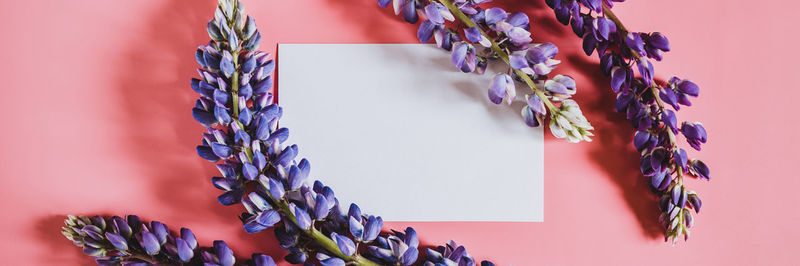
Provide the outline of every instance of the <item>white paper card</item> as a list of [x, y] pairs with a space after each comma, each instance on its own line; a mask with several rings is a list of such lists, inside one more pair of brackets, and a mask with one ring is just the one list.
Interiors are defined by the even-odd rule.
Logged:
[[281, 44], [278, 49], [279, 83], [278, 100], [285, 110], [281, 125], [290, 129], [290, 143], [298, 143], [300, 156], [310, 159], [312, 178], [317, 178], [333, 188], [345, 213], [351, 202], [357, 203], [365, 213], [381, 215], [387, 221], [528, 221], [541, 222], [543, 218], [543, 134], [541, 128], [530, 128], [523, 123], [520, 113], [524, 99], [518, 99], [510, 108], [507, 104], [495, 105], [488, 101], [487, 90], [495, 71], [489, 70], [483, 75], [461, 73], [451, 65], [450, 54], [431, 45], [419, 44]]

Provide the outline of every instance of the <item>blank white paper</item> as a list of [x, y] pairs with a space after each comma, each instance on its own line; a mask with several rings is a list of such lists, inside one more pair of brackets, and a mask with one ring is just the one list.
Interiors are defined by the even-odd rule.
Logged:
[[[285, 110], [280, 126], [290, 128], [289, 142], [298, 144], [300, 155], [311, 161], [311, 175], [333, 188], [345, 213], [351, 202], [357, 203], [365, 213], [380, 215], [387, 221], [516, 221], [539, 222], [543, 221], [543, 134], [541, 128], [530, 128], [524, 124], [519, 112], [524, 104], [521, 96], [512, 106], [489, 103], [487, 92], [493, 74], [504, 69], [489, 70], [483, 75], [462, 73], [452, 66], [449, 52], [424, 44], [280, 44], [278, 51], [278, 100]], [[524, 95], [523, 85], [517, 83], [520, 95]]]

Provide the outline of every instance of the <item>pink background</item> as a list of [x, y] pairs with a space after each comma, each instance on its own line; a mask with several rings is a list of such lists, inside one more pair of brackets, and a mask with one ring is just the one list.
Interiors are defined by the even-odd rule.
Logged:
[[[638, 170], [638, 157], [631, 144], [632, 130], [622, 116], [612, 112], [613, 97], [594, 57], [583, 56], [577, 39], [567, 28], [557, 24], [542, 0], [497, 0], [497, 4], [533, 15], [534, 40], [558, 43], [564, 63], [556, 72], [573, 75], [579, 83], [578, 101], [597, 130], [595, 143], [577, 145], [546, 138], [545, 223], [388, 223], [389, 228], [417, 227], [424, 244], [436, 245], [452, 238], [465, 245], [477, 259], [490, 259], [502, 265], [564, 264], [657, 265], [694, 264], [707, 265], [798, 264], [800, 209], [796, 193], [800, 180], [790, 167], [798, 165], [796, 98], [800, 96], [796, 82], [797, 29], [791, 24], [800, 5], [791, 1], [691, 1], [629, 1], [615, 9], [630, 29], [642, 31], [659, 30], [669, 36], [673, 49], [656, 68], [659, 79], [674, 74], [693, 79], [703, 88], [694, 106], [680, 111], [679, 119], [703, 121], [711, 136], [703, 151], [690, 153], [711, 165], [712, 183], [690, 180], [687, 184], [698, 191], [705, 203], [689, 242], [672, 247], [662, 241], [656, 222], [656, 204]], [[0, 222], [0, 254], [6, 265], [87, 265], [93, 263], [58, 233], [65, 214], [138, 214], [146, 219], [158, 219], [176, 228], [179, 224], [193, 229], [205, 245], [216, 239], [227, 239], [239, 256], [259, 251], [282, 258], [271, 233], [246, 235], [235, 217], [240, 208], [218, 206], [209, 178], [217, 172], [212, 165], [196, 156], [193, 147], [199, 142], [202, 129], [189, 115], [195, 96], [187, 84], [195, 74], [194, 48], [208, 39], [203, 26], [212, 15], [215, 1], [5, 1], [0, 12], [2, 93], [0, 108], [5, 125], [0, 133], [0, 177], [0, 205], [4, 217]], [[264, 34], [263, 49], [274, 52], [277, 43], [415, 43], [415, 29], [377, 7], [374, 0], [252, 1], [245, 1]]]

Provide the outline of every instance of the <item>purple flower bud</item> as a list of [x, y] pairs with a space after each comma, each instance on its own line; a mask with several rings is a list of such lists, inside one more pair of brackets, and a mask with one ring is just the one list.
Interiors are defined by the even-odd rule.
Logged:
[[262, 95], [267, 93], [271, 88], [273, 84], [273, 81], [271, 76], [267, 76], [266, 78], [256, 83], [253, 87], [253, 94], [256, 95]]
[[653, 66], [648, 60], [644, 58], [640, 58], [638, 62], [637, 63], [638, 69], [641, 76], [645, 83], [648, 87], [652, 85], [653, 73], [654, 73]]
[[259, 173], [259, 171], [257, 167], [252, 164], [244, 162], [242, 168], [242, 173], [246, 180], [255, 180]]
[[260, 152], [254, 152], [253, 157], [253, 164], [255, 165], [258, 170], [262, 170], [265, 168], [267, 161], [266, 157]]
[[670, 157], [671, 153], [670, 155], [669, 151], [662, 147], [661, 147], [654, 149], [651, 154], [651, 164], [652, 168], [658, 171], [662, 169], [666, 169], [666, 167], [668, 164]]
[[683, 93], [677, 93], [678, 98], [678, 102], [683, 105], [687, 106], [691, 106], [691, 102], [688, 97], [687, 94]]
[[[513, 44], [517, 46], [522, 46], [531, 42], [532, 40], [530, 32], [520, 27], [514, 27], [507, 31], [506, 30], [506, 35]], [[491, 43], [487, 40], [485, 43], [481, 42], [482, 45], [486, 47], [490, 47]], [[481, 36], [484, 40], [483, 36]]]
[[223, 205], [228, 206], [234, 204], [239, 203], [244, 194], [244, 190], [240, 189], [238, 189], [234, 190], [228, 191], [224, 193], [217, 198], [219, 202]]
[[260, 254], [253, 254], [252, 257], [253, 263], [254, 261], [255, 266], [277, 266], [272, 257], [266, 255]]
[[564, 25], [566, 25], [569, 23], [571, 15], [571, 11], [569, 7], [563, 6], [562, 7], [554, 9], [557, 20]]
[[516, 12], [511, 14], [507, 17], [506, 22], [515, 27], [519, 27], [528, 30], [530, 29], [529, 20], [529, 18], [525, 13], [521, 12]]
[[151, 224], [151, 230], [156, 236], [158, 240], [160, 245], [166, 244], [167, 236], [169, 233], [167, 227], [163, 223], [156, 221], [152, 221]]
[[158, 254], [161, 247], [155, 234], [152, 233], [147, 231], [143, 231], [141, 234], [140, 244], [144, 249], [148, 255], [154, 255]]
[[554, 44], [550, 43], [540, 43], [534, 45], [528, 49], [525, 56], [532, 64], [536, 64], [545, 62], [546, 60], [551, 59], [558, 53], [558, 48]]
[[677, 123], [677, 119], [675, 113], [671, 110], [664, 110], [664, 111], [661, 116], [662, 121], [674, 132], [678, 131]]
[[509, 97], [508, 102], [510, 105], [516, 93], [514, 82], [509, 75], [501, 73], [496, 75], [495, 75], [489, 89], [488, 94], [490, 101], [496, 104], [500, 104], [505, 96], [508, 94]]
[[623, 87], [622, 85], [626, 82], [628, 74], [628, 68], [618, 67], [614, 67], [611, 72], [611, 87], [613, 92], [618, 93]]
[[418, 21], [419, 17], [416, 10], [416, 1], [406, 1], [405, 5], [403, 5], [402, 10], [402, 15], [405, 21], [411, 24], [415, 24]]
[[[323, 266], [344, 266], [346, 265], [345, 261], [339, 258], [333, 257], [331, 257], [323, 260], [319, 260], [320, 264]], [[322, 253], [317, 253], [320, 254]]]
[[357, 219], [359, 221], [361, 221], [362, 214], [360, 209], [355, 203], [351, 203], [350, 207], [349, 205], [348, 215], [349, 217], [353, 217]]
[[130, 227], [132, 231], [137, 232], [142, 230], [142, 224], [139, 217], [135, 215], [128, 215], [126, 218], [127, 222]]
[[671, 193], [671, 197], [672, 203], [679, 206], [679, 202], [682, 194], [683, 189], [683, 185], [679, 186], [676, 185], [676, 186], [672, 188]]
[[232, 120], [231, 116], [223, 106], [218, 105], [214, 107], [214, 115], [219, 123], [223, 125], [228, 125]]
[[688, 201], [690, 205], [695, 211], [698, 214], [702, 206], [702, 202], [700, 199], [697, 195], [693, 193], [688, 195]]
[[207, 146], [199, 145], [196, 149], [199, 156], [203, 158], [212, 162], [217, 162], [220, 158], [216, 155], [215, 154], [211, 147]]
[[666, 176], [666, 172], [658, 172], [652, 176], [651, 179], [651, 185], [655, 188], [660, 188], [660, 187]]
[[[527, 60], [523, 55], [516, 53], [515, 53], [510, 56], [509, 60], [509, 64], [513, 69], [517, 69], [521, 70], [530, 67]], [[533, 73], [528, 73], [531, 74]]]
[[233, 150], [229, 147], [224, 144], [223, 144], [215, 142], [211, 144], [211, 148], [214, 154], [219, 157], [225, 159], [229, 158], [232, 156]]
[[630, 93], [624, 93], [624, 92], [618, 94], [615, 103], [615, 108], [616, 112], [622, 112], [626, 110], [627, 110], [628, 106], [632, 99], [633, 99], [634, 95]]
[[383, 221], [381, 217], [369, 216], [365, 225], [363, 240], [365, 242], [371, 242], [377, 238], [383, 225]]
[[674, 159], [677, 165], [684, 169], [686, 169], [687, 165], [687, 158], [688, 160], [687, 154], [685, 150], [681, 148], [676, 149], [673, 154], [673, 159]]
[[[292, 264], [301, 264], [306, 261], [307, 257], [305, 253], [300, 250], [296, 249], [292, 249], [289, 254], [284, 257], [284, 259], [288, 262]], [[396, 3], [399, 0], [395, 0]]]
[[301, 185], [303, 185], [304, 182], [308, 176], [301, 171], [297, 166], [292, 165], [289, 170], [289, 188], [290, 190], [294, 190], [299, 189]]
[[691, 166], [693, 170], [697, 175], [700, 179], [701, 178], [708, 180], [710, 179], [710, 172], [708, 167], [704, 162], [695, 159], [690, 162]]
[[184, 240], [192, 250], [196, 248], [198, 244], [195, 236], [191, 230], [187, 228], [181, 228], [180, 233], [180, 238]]
[[425, 15], [426, 15], [430, 22], [434, 23], [437, 25], [441, 25], [445, 22], [444, 18], [440, 12], [440, 9], [438, 8], [436, 3], [432, 3], [425, 6], [424, 11]]
[[324, 195], [318, 194], [317, 195], [315, 199], [314, 211], [314, 215], [315, 219], [321, 220], [328, 216], [329, 211], [330, 211], [328, 202]]
[[118, 216], [113, 216], [112, 219], [111, 225], [113, 230], [112, 231], [117, 234], [125, 238], [130, 238], [132, 234], [132, 229], [124, 219]]
[[269, 187], [268, 189], [273, 199], [281, 199], [285, 193], [284, 187], [282, 183], [281, 182], [277, 180], [272, 178], [268, 178]]
[[588, 31], [583, 37], [582, 47], [586, 55], [588, 56], [592, 55], [592, 54], [597, 46], [598, 42]]
[[655, 172], [655, 171], [652, 167], [650, 161], [650, 157], [648, 154], [647, 156], [643, 157], [641, 161], [640, 162], [640, 171], [646, 176], [652, 176]]
[[203, 56], [207, 67], [211, 69], [219, 69], [220, 61], [220, 57], [211, 53], [205, 51], [204, 56]]
[[690, 145], [697, 150], [701, 150], [701, 143], [706, 143], [707, 139], [707, 134], [704, 128], [701, 123], [697, 122], [696, 123], [690, 122], [684, 122], [682, 125], [681, 130]]
[[105, 251], [103, 249], [90, 247], [91, 246], [84, 246], [83, 252], [89, 256], [96, 257], [100, 257], [104, 255], [105, 253]]
[[459, 42], [455, 47], [451, 55], [451, 59], [454, 65], [462, 71], [462, 72], [467, 73], [473, 72], [476, 66], [475, 48], [472, 45], [465, 42]]
[[645, 131], [638, 131], [635, 133], [634, 140], [634, 146], [636, 147], [637, 151], [642, 151], [650, 147], [648, 144], [650, 143], [651, 135], [649, 132]]
[[473, 42], [480, 42], [483, 38], [483, 36], [480, 31], [477, 27], [469, 27], [464, 29], [465, 36], [468, 41]]
[[631, 49], [637, 53], [643, 56], [645, 55], [644, 43], [642, 39], [640, 34], [636, 33], [628, 33], [628, 34], [625, 39], [625, 44]]
[[396, 260], [393, 256], [393, 255], [392, 251], [385, 248], [381, 248], [374, 246], [369, 245], [371, 246], [367, 246], [367, 249], [371, 255], [375, 256], [375, 257], [390, 261]]
[[414, 248], [408, 248], [403, 254], [400, 258], [400, 263], [403, 265], [412, 265], [417, 260], [418, 256], [418, 249]]
[[677, 85], [678, 90], [682, 92], [691, 96], [697, 97], [699, 94], [699, 88], [696, 84], [691, 81], [687, 79], [685, 79], [681, 81]]
[[[421, 23], [417, 32], [417, 36], [418, 40], [422, 43], [428, 43], [433, 35], [433, 31], [435, 30], [436, 26], [435, 24], [430, 21], [426, 20]], [[429, 5], [430, 6], [433, 4]]]
[[574, 33], [578, 36], [583, 36], [585, 32], [585, 28], [584, 19], [579, 13], [581, 12], [578, 12], [578, 14], [572, 14], [571, 20], [570, 21], [570, 25]]
[[614, 23], [610, 20], [606, 18], [602, 17], [599, 17], [594, 20], [593, 21], [593, 25], [594, 29], [600, 37], [604, 40], [608, 40], [611, 33], [616, 32], [616, 27]]
[[277, 140], [282, 143], [286, 141], [287, 140], [289, 135], [289, 131], [288, 128], [279, 128], [270, 134], [270, 135], [266, 140], [267, 143], [271, 143], [275, 140]]
[[526, 106], [521, 109], [521, 114], [526, 125], [530, 127], [538, 127], [541, 123], [541, 122], [538, 117], [530, 106]]
[[667, 39], [664, 35], [659, 32], [654, 32], [649, 34], [648, 41], [648, 45], [660, 50], [665, 51], [670, 51], [670, 47], [669, 43]]
[[[280, 154], [279, 154], [275, 160], [275, 164], [277, 165], [286, 166], [291, 162], [293, 161], [296, 156], [297, 152], [297, 147], [296, 145], [292, 145], [283, 149]], [[304, 176], [303, 179], [305, 178]]]
[[659, 91], [659, 96], [665, 103], [669, 104], [678, 111], [681, 108], [678, 104], [678, 100], [676, 95], [671, 88], [661, 88]]
[[507, 18], [508, 15], [506, 11], [501, 8], [495, 7], [491, 8], [490, 8], [485, 11], [485, 21], [486, 23], [491, 25], [501, 21]]
[[190, 261], [194, 255], [194, 253], [193, 249], [184, 239], [180, 238], [176, 238], [175, 240], [175, 244], [177, 249], [177, 254], [180, 261], [185, 263], [186, 262]]
[[233, 252], [224, 241], [217, 240], [213, 242], [213, 246], [216, 254], [219, 260], [220, 265], [225, 266], [230, 266], [234, 265], [235, 261], [235, 256], [234, 258]]
[[310, 228], [311, 224], [311, 220], [308, 213], [304, 210], [298, 207], [299, 206], [294, 206], [293, 210], [296, 220], [298, 226], [302, 229], [307, 230]]
[[128, 250], [128, 246], [127, 242], [124, 237], [118, 234], [115, 234], [110, 232], [106, 232], [105, 235], [109, 242], [116, 248], [123, 251]]
[[231, 77], [231, 76], [235, 71], [236, 70], [234, 64], [232, 55], [228, 51], [224, 51], [223, 56], [220, 62], [220, 70], [221, 68], [223, 74], [227, 77]]
[[348, 219], [349, 225], [349, 230], [350, 232], [356, 240], [362, 240], [362, 236], [364, 235], [364, 227], [362, 223], [354, 217], [353, 216], [349, 216], [349, 221]]
[[345, 236], [340, 235], [335, 232], [333, 232], [331, 236], [331, 237], [336, 243], [338, 247], [341, 252], [348, 256], [350, 256], [354, 254], [356, 250], [354, 242], [349, 238]]
[[377, 0], [378, 3], [381, 8], [384, 8], [388, 6], [392, 1], [393, 0]]

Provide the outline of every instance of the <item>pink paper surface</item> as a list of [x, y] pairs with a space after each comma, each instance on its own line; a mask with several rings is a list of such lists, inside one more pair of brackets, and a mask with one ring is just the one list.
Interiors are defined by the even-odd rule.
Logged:
[[[533, 16], [533, 38], [558, 44], [563, 65], [555, 72], [574, 76], [579, 85], [577, 100], [597, 130], [594, 143], [574, 144], [545, 137], [545, 223], [387, 223], [388, 228], [416, 227], [424, 245], [438, 245], [451, 238], [463, 243], [477, 259], [490, 259], [502, 265], [676, 265], [785, 265], [797, 263], [800, 234], [800, 201], [795, 193], [800, 181], [792, 168], [798, 164], [798, 114], [793, 111], [800, 93], [796, 84], [797, 32], [792, 20], [800, 4], [789, 1], [767, 0], [754, 5], [752, 1], [628, 1], [614, 8], [629, 29], [640, 31], [658, 30], [669, 36], [673, 51], [655, 66], [657, 77], [665, 79], [674, 74], [695, 80], [701, 87], [701, 97], [679, 112], [679, 120], [702, 120], [711, 137], [703, 151], [689, 153], [711, 165], [712, 183], [690, 180], [687, 185], [698, 191], [705, 203], [689, 242], [672, 247], [662, 241], [655, 201], [638, 170], [638, 156], [631, 143], [633, 132], [622, 115], [611, 112], [614, 99], [594, 57], [583, 56], [578, 38], [558, 22], [541, 0], [497, 0], [495, 4], [517, 11], [522, 10]], [[94, 263], [58, 233], [65, 214], [137, 214], [148, 220], [159, 219], [175, 229], [180, 225], [194, 230], [202, 244], [225, 238], [240, 256], [260, 251], [278, 258], [284, 256], [270, 232], [247, 236], [236, 217], [241, 208], [220, 206], [209, 178], [217, 173], [213, 165], [197, 157], [194, 150], [203, 129], [189, 115], [196, 95], [187, 85], [195, 75], [194, 48], [208, 40], [204, 27], [217, 1], [6, 1], [0, 11], [2, 94], [0, 105], [5, 124], [0, 132], [0, 175], [4, 181], [0, 189], [0, 254], [6, 265], [88, 265]], [[374, 1], [267, 1], [246, 1], [263, 34], [262, 49], [274, 52], [277, 43], [414, 43], [416, 28], [392, 16], [390, 9], [379, 9]], [[381, 210], [364, 210], [378, 215]]]

